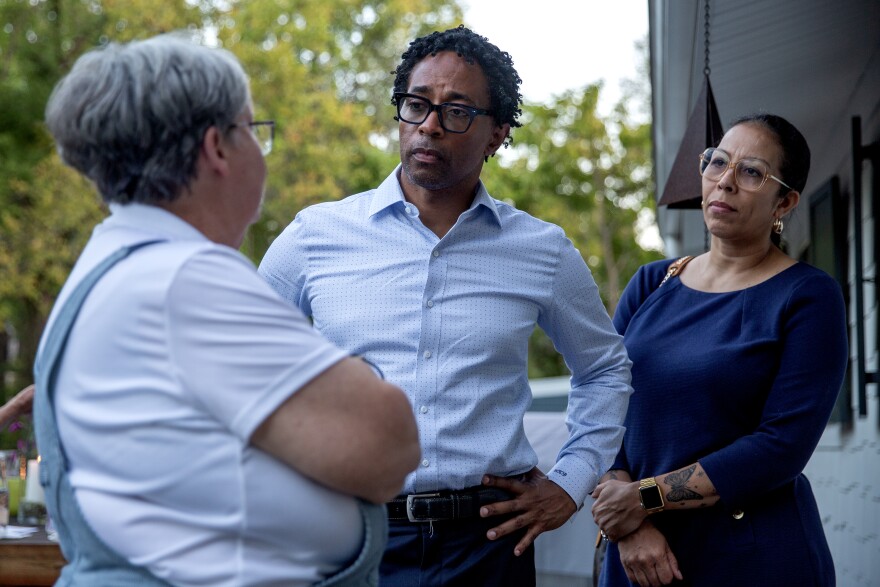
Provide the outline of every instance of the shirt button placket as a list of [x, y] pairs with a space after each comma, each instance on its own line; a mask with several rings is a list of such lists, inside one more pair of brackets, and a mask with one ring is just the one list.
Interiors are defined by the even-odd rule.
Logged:
[[[440, 322], [441, 318], [437, 297], [441, 295], [446, 271], [446, 261], [441, 254], [439, 246], [429, 251], [427, 274], [423, 292], [421, 332], [419, 343], [420, 359], [417, 371], [417, 382], [414, 400], [420, 430], [424, 431], [429, 438], [436, 433], [436, 421], [437, 413], [434, 407], [438, 382], [437, 366], [434, 360], [440, 340]], [[416, 486], [424, 490], [435, 489], [440, 480], [435, 478], [437, 469], [435, 463], [438, 457], [436, 440], [422, 445], [423, 459], [420, 464], [421, 474], [417, 474], [415, 480]]]

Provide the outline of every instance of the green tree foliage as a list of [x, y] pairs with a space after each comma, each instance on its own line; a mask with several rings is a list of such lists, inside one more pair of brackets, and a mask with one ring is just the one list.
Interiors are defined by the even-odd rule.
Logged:
[[[169, 31], [186, 30], [208, 43], [218, 42], [235, 53], [251, 75], [257, 115], [278, 120], [276, 147], [268, 162], [270, 173], [264, 219], [252, 228], [243, 250], [258, 262], [272, 238], [306, 205], [372, 187], [393, 167], [397, 156], [386, 148], [392, 127], [391, 72], [411, 37], [461, 21], [460, 10], [453, 0], [434, 2], [423, 0], [294, 0], [222, 2], [207, 0], [0, 0], [0, 151], [0, 325], [0, 364], [7, 396], [28, 382], [37, 342], [52, 303], [95, 223], [105, 214], [92, 187], [60, 163], [42, 123], [44, 106], [54, 85], [83, 52], [111, 41], [124, 42]], [[9, 335], [18, 343], [18, 355], [14, 363], [5, 355]]]
[[[90, 184], [60, 163], [42, 123], [44, 107], [53, 86], [83, 52], [109, 41], [125, 41], [180, 29], [235, 52], [251, 76], [256, 118], [276, 120], [276, 147], [268, 159], [269, 174], [263, 219], [250, 229], [243, 251], [256, 261], [300, 209], [315, 202], [331, 200], [376, 186], [398, 162], [395, 121], [390, 99], [394, 69], [412, 37], [459, 24], [462, 12], [455, 0], [0, 0], [0, 183], [0, 323], [20, 344], [16, 364], [6, 362], [4, 334], [0, 331], [0, 359], [8, 396], [29, 381], [36, 344], [52, 303], [94, 225], [107, 213]], [[596, 114], [599, 85], [561, 95], [548, 104], [526, 106], [524, 128], [515, 130], [515, 146], [489, 165], [484, 176], [492, 194], [564, 227], [591, 267], [612, 312], [623, 285], [638, 265], [657, 255], [640, 249], [635, 242], [636, 218], [651, 207], [649, 126], [632, 122], [624, 100], [609, 118]], [[566, 372], [550, 342], [536, 334], [530, 359], [532, 376], [557, 375]]]
[[[496, 197], [508, 199], [518, 207], [538, 217], [561, 226], [584, 257], [596, 280], [609, 314], [613, 313], [623, 288], [641, 264], [663, 257], [657, 250], [644, 250], [636, 243], [640, 214], [651, 214], [654, 204], [651, 159], [650, 124], [637, 121], [630, 111], [631, 105], [639, 104], [641, 84], [631, 85], [611, 114], [603, 117], [596, 111], [602, 84], [594, 84], [579, 90], [570, 90], [544, 104], [526, 104], [522, 118], [523, 126], [514, 131], [514, 143], [510, 150], [499, 153], [498, 169], [487, 169], [483, 177], [489, 191]], [[530, 376], [538, 377], [567, 374], [567, 368], [543, 332], [536, 331], [530, 349]]]
[[[43, 110], [51, 90], [62, 75], [84, 51], [113, 39], [123, 41], [172, 29], [194, 29], [203, 20], [199, 9], [181, 2], [165, 2], [166, 6], [160, 11], [151, 0], [0, 0], [0, 105], [0, 172], [4, 178], [19, 178], [29, 182], [37, 165], [51, 150], [51, 142], [42, 127]], [[1, 183], [0, 188], [0, 204], [9, 193], [9, 184]]]
[[394, 166], [398, 156], [385, 147], [394, 124], [390, 100], [393, 77], [391, 72], [411, 39], [432, 30], [448, 28], [461, 20], [460, 10], [454, 3], [423, 0], [277, 0], [273, 2], [239, 2], [219, 22], [218, 35], [224, 47], [236, 53], [252, 76], [252, 87], [257, 117], [273, 117], [276, 121], [276, 147], [268, 160], [270, 171], [262, 219], [251, 228], [243, 250], [257, 263], [273, 238], [289, 223], [295, 213], [309, 204], [336, 199], [374, 187]]
[[[51, 308], [58, 290], [63, 283], [95, 225], [104, 217], [105, 211], [88, 182], [72, 169], [63, 165], [57, 157], [46, 157], [35, 167], [33, 180], [29, 183], [19, 179], [10, 180], [9, 188], [12, 205], [0, 210], [0, 230], [3, 246], [0, 250], [0, 274], [4, 275], [0, 283], [0, 309], [6, 316], [16, 318], [16, 334], [22, 353], [32, 355], [35, 348], [45, 320]], [[28, 381], [29, 373], [25, 372], [15, 385]], [[30, 369], [27, 363], [21, 369]]]
[[652, 173], [650, 163], [650, 124], [631, 122], [624, 102], [619, 103], [611, 117], [604, 118], [596, 112], [600, 88], [599, 84], [563, 93], [547, 104], [527, 105], [524, 110], [523, 127], [515, 130], [513, 148], [501, 156], [501, 170], [486, 174], [486, 183], [491, 188], [498, 184], [498, 194], [512, 199], [517, 206], [541, 218], [562, 226], [584, 257], [594, 274], [609, 312], [613, 313], [623, 287], [639, 265], [658, 257], [636, 245], [636, 222], [640, 211], [653, 206]]
[[[151, 0], [0, 0], [0, 105], [0, 226], [0, 324], [4, 325], [0, 339], [0, 357], [7, 396], [28, 382], [37, 342], [52, 302], [97, 220], [102, 216], [99, 200], [90, 185], [60, 163], [42, 123], [45, 105], [54, 85], [84, 51], [112, 40], [124, 41], [171, 30], [189, 29], [195, 32], [208, 16], [203, 7], [183, 2], [166, 2], [160, 7]], [[6, 356], [6, 339], [11, 336], [18, 342], [18, 355], [15, 361]]]

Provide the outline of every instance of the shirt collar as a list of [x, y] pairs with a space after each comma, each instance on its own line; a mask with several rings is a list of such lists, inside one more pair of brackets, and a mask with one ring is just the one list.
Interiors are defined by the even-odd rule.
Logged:
[[404, 194], [398, 178], [398, 174], [402, 168], [402, 165], [398, 164], [394, 171], [383, 181], [375, 191], [369, 209], [369, 216], [373, 216], [378, 213], [387, 208], [398, 203], [403, 207], [406, 202]]
[[[399, 179], [399, 174], [402, 169], [402, 165], [398, 164], [394, 171], [385, 179], [375, 191], [369, 210], [369, 215], [372, 216], [395, 204], [406, 205], [406, 200]], [[476, 195], [468, 211], [474, 210], [481, 206], [485, 207], [491, 212], [499, 226], [501, 225], [501, 218], [495, 201], [488, 193], [482, 181], [479, 181]]]
[[482, 181], [480, 181], [478, 187], [476, 196], [470, 209], [474, 209], [479, 206], [483, 206], [489, 209], [499, 226], [502, 225], [500, 213], [499, 213], [496, 201], [489, 195]]
[[173, 240], [208, 240], [206, 236], [190, 224], [178, 216], [158, 206], [136, 203], [121, 204], [117, 203], [110, 203], [109, 207], [111, 214], [100, 226], [101, 231], [119, 227], [128, 228], [146, 232]]

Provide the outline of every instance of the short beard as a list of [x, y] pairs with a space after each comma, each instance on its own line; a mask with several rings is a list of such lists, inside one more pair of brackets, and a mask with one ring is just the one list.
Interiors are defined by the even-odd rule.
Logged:
[[408, 178], [409, 182], [424, 189], [434, 191], [448, 189], [451, 185], [446, 174], [444, 174], [436, 178], [430, 176], [425, 178], [426, 173], [419, 176], [413, 173], [408, 164], [404, 163], [402, 166], [404, 172]]

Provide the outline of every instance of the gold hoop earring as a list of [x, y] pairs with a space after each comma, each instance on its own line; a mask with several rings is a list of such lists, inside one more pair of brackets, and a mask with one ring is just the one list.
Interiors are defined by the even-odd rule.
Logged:
[[785, 226], [781, 218], [775, 218], [772, 224], [772, 231], [778, 235], [781, 235]]

